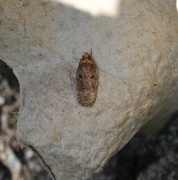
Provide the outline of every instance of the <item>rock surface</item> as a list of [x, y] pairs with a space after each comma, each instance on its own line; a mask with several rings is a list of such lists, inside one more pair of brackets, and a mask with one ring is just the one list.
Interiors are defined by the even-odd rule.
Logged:
[[[59, 1], [53, 1], [17, 0], [12, 2], [5, 0], [1, 0], [0, 9], [0, 24], [1, 28], [0, 35], [0, 58], [12, 67], [20, 83], [21, 99], [21, 107], [17, 129], [18, 138], [36, 152], [46, 167], [56, 179], [87, 179], [92, 178], [93, 174], [101, 170], [110, 157], [123, 147], [142, 126], [151, 119], [157, 120], [174, 113], [177, 109], [178, 87], [178, 61], [177, 57], [178, 33], [178, 14], [177, 14], [174, 0], [144, 1], [140, 0], [134, 1], [126, 7], [120, 7], [117, 2], [118, 13], [114, 15], [102, 14], [94, 15], [86, 11], [63, 4]], [[97, 99], [95, 105], [90, 108], [80, 106], [76, 100], [75, 87], [75, 75], [79, 60], [85, 51], [92, 49], [99, 71], [99, 87]]]

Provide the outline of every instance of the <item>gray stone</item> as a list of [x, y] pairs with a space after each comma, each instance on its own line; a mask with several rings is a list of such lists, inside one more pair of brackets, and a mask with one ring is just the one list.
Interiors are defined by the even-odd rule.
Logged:
[[[10, 2], [6, 0], [1, 0], [0, 7], [0, 30], [0, 58], [12, 67], [20, 83], [21, 99], [21, 106], [17, 128], [17, 135], [19, 139], [37, 153], [43, 163], [51, 172], [56, 179], [87, 179], [92, 178], [93, 174], [101, 170], [110, 157], [122, 148], [143, 125], [151, 119], [167, 117], [178, 109], [178, 61], [177, 57], [178, 33], [178, 14], [173, 0], [146, 0], [130, 1], [120, 7], [120, 1], [110, 1], [118, 3], [113, 6], [117, 12], [112, 14], [112, 7], [108, 13], [101, 9], [95, 12], [88, 4], [83, 10], [77, 6], [62, 3], [63, 1], [53, 1], [17, 0]], [[75, 73], [80, 59], [84, 52], [90, 51], [91, 47], [99, 70], [99, 86], [97, 99], [95, 105], [90, 108], [80, 106], [77, 101], [75, 91]]]

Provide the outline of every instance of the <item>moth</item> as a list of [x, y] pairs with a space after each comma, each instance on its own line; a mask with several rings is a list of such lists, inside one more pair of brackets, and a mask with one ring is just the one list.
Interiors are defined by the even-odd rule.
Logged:
[[81, 59], [80, 60], [78, 68], [76, 74], [76, 92], [78, 100], [79, 103], [83, 106], [89, 106], [89, 107], [93, 106], [96, 100], [98, 88], [98, 74], [97, 67], [92, 56], [92, 50], [90, 55], [88, 52], [85, 52]]

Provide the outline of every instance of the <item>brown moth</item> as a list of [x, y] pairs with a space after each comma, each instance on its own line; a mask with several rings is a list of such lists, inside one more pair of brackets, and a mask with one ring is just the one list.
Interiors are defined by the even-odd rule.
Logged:
[[91, 56], [87, 51], [82, 57], [79, 63], [79, 65], [76, 74], [76, 91], [78, 99], [78, 102], [83, 106], [93, 106], [96, 100], [97, 93], [98, 89], [98, 78], [97, 67], [93, 59], [92, 58], [92, 53], [91, 51]]

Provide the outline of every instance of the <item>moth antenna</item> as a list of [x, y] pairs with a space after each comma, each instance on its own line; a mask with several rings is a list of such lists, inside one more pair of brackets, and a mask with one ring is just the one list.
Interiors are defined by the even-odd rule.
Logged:
[[92, 52], [92, 47], [90, 50], [91, 57], [93, 53]]
[[79, 60], [78, 58], [73, 57], [74, 59]]

